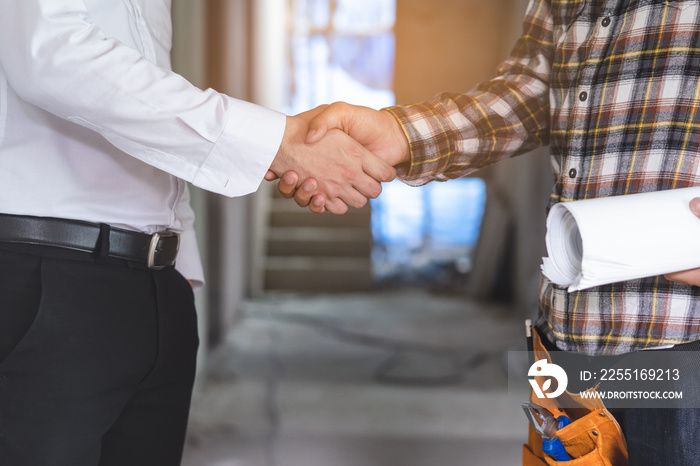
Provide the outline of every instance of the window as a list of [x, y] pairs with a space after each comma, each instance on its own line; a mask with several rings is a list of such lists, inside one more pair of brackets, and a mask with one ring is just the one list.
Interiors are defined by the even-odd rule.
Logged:
[[393, 76], [395, 43], [392, 29], [395, 21], [395, 0], [292, 0], [291, 54], [291, 89], [289, 106], [292, 113], [298, 113], [321, 104], [342, 100], [375, 108], [381, 108], [394, 104], [394, 96], [391, 87]]

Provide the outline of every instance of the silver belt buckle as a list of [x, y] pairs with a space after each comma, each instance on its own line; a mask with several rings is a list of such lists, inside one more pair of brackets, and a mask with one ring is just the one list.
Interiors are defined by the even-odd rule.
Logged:
[[[165, 231], [163, 232], [157, 232], [152, 234], [147, 257], [147, 268], [154, 270], [161, 270], [167, 267], [174, 265], [176, 256], [179, 249], [179, 236], [175, 233]], [[175, 253], [172, 260], [169, 263], [156, 265], [155, 260], [156, 253], [159, 252], [158, 247], [161, 240], [162, 239], [172, 237], [176, 237], [177, 241]]]

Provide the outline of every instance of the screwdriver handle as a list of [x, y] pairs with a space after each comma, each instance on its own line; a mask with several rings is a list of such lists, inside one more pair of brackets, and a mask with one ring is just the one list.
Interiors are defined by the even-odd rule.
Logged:
[[[564, 446], [560, 440], [556, 437], [548, 440], [543, 440], [543, 451], [553, 457], [554, 461], [563, 462], [570, 461], [570, 457], [566, 451]], [[561, 429], [565, 427], [571, 423], [571, 420], [566, 416], [562, 415], [557, 418], [558, 428]]]
[[565, 462], [570, 461], [570, 458], [564, 447], [563, 443], [556, 437], [552, 439], [543, 440], [543, 452], [549, 455], [556, 461], [561, 462]]

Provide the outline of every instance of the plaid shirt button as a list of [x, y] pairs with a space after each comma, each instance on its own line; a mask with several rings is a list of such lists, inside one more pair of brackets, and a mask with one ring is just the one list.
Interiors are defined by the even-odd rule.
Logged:
[[611, 21], [609, 17], [605, 17], [601, 22], [601, 25], [604, 27], [608, 27], [610, 25]]
[[579, 99], [581, 102], [585, 102], [587, 99], [588, 95], [586, 91], [582, 91], [579, 95]]

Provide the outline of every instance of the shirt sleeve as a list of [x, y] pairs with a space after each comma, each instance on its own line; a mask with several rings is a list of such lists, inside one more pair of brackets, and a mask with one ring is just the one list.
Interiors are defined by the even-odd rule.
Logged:
[[531, 0], [526, 15], [522, 34], [508, 59], [499, 66], [496, 78], [480, 84], [465, 94], [440, 94], [432, 100], [416, 104], [387, 108], [399, 121], [409, 141], [411, 162], [398, 168], [399, 178], [411, 185], [421, 185], [434, 180], [441, 181], [461, 177], [504, 158], [517, 155], [549, 143], [549, 84], [553, 54], [553, 23], [548, 0]]
[[286, 120], [282, 114], [208, 90], [200, 90], [178, 75], [147, 60], [140, 52], [109, 37], [98, 27], [88, 21], [88, 12], [82, 0], [0, 0], [0, 64], [11, 87], [25, 100], [60, 117], [96, 131], [121, 150], [155, 167], [207, 190], [230, 196], [244, 195], [257, 189], [281, 142]]

